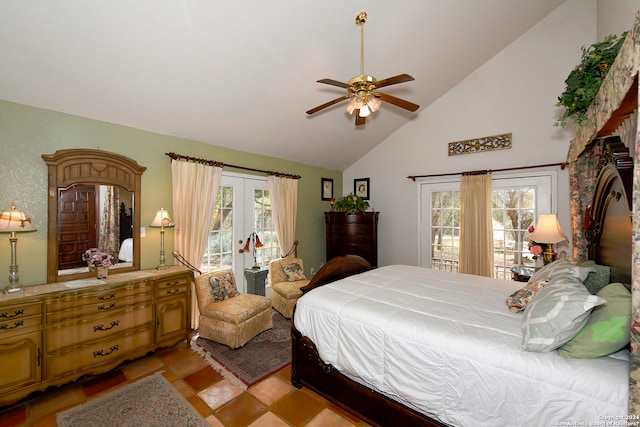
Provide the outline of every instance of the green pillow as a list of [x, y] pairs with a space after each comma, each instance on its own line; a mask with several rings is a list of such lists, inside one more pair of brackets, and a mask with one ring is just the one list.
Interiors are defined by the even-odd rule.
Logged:
[[614, 353], [624, 348], [630, 342], [631, 308], [631, 295], [625, 286], [620, 283], [612, 283], [601, 289], [596, 295], [607, 300], [605, 304], [598, 306], [593, 309], [589, 320], [585, 326], [578, 334], [559, 349], [560, 355], [567, 358], [597, 358]]

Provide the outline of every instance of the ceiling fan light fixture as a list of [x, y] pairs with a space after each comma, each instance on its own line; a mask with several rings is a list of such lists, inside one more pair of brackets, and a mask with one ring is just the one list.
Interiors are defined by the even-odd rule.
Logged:
[[414, 80], [413, 76], [402, 74], [380, 80], [364, 72], [364, 25], [367, 19], [367, 12], [361, 11], [356, 17], [356, 25], [360, 26], [360, 74], [350, 79], [347, 83], [327, 78], [319, 80], [317, 82], [346, 89], [348, 93], [305, 112], [310, 115], [343, 101], [349, 100], [345, 110], [351, 115], [357, 110], [355, 122], [356, 126], [364, 125], [368, 116], [379, 109], [382, 101], [392, 104], [409, 111], [414, 112], [419, 109], [419, 105], [377, 91], [381, 88]]

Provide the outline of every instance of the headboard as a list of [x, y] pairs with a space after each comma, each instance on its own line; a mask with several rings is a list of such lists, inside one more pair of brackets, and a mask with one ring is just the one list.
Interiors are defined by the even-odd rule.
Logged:
[[599, 264], [611, 266], [611, 282], [631, 283], [632, 248], [632, 222], [631, 197], [633, 174], [633, 160], [629, 155], [628, 149], [621, 141], [619, 137], [608, 137], [604, 142], [603, 148], [604, 153], [599, 172], [592, 201], [585, 216], [585, 233], [588, 243], [588, 250], [589, 258]]

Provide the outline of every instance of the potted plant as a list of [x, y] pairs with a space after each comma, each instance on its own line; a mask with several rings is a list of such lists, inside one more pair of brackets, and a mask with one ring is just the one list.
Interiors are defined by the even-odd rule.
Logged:
[[353, 214], [365, 212], [369, 207], [369, 203], [361, 197], [350, 193], [350, 194], [337, 201], [334, 206], [335, 211], [339, 212], [343, 212], [347, 214]]
[[578, 128], [586, 123], [586, 114], [589, 107], [592, 103], [604, 79], [616, 57], [626, 37], [627, 31], [620, 36], [613, 34], [606, 37], [603, 41], [595, 43], [588, 47], [582, 46], [582, 57], [580, 62], [571, 72], [565, 81], [566, 85], [565, 90], [558, 98], [556, 106], [565, 108], [563, 113], [553, 125], [556, 126], [565, 127], [570, 118]]

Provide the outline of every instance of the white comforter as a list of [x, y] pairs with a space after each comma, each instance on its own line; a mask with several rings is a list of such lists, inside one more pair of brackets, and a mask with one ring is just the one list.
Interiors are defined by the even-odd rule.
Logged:
[[563, 359], [557, 352], [535, 353], [521, 349], [521, 314], [513, 314], [506, 307], [505, 298], [524, 284], [520, 283], [408, 266], [393, 265], [380, 268], [323, 286], [298, 299], [294, 320], [296, 328], [315, 343], [321, 358], [343, 372], [445, 423], [458, 426], [534, 426], [583, 425], [626, 414], [629, 370], [627, 361], [611, 357], [594, 360]]

